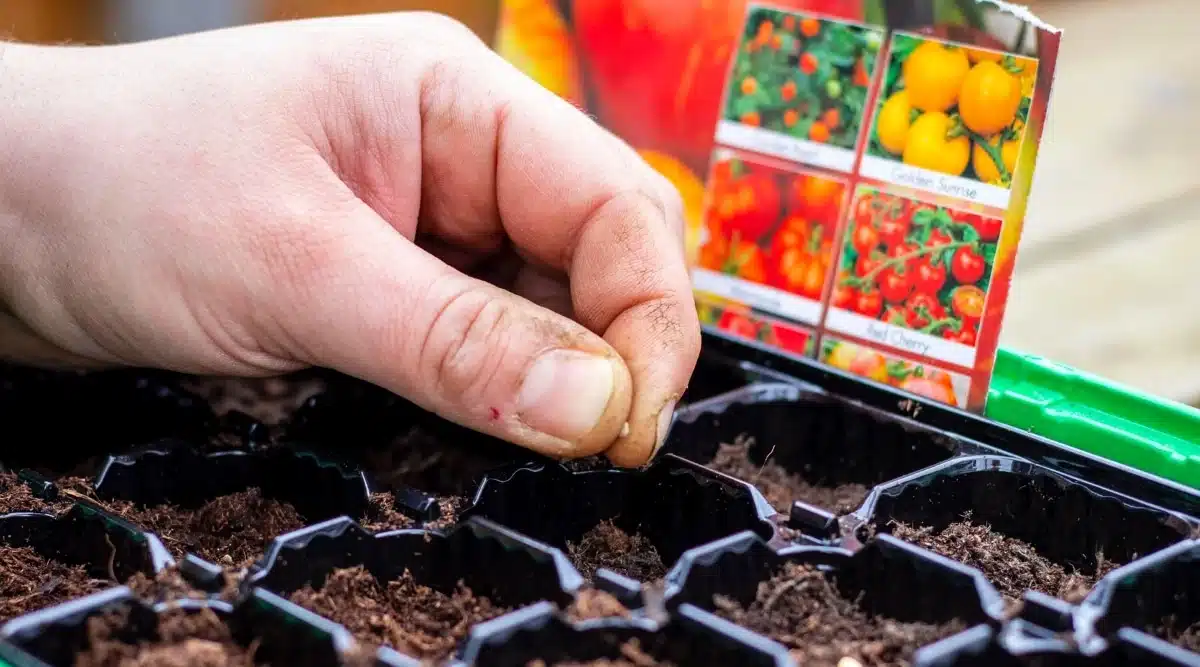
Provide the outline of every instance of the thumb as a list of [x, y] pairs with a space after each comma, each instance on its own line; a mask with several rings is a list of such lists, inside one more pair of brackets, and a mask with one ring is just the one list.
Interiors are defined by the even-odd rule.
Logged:
[[310, 259], [317, 270], [302, 273], [291, 258], [290, 281], [275, 320], [283, 325], [282, 339], [292, 342], [292, 354], [305, 363], [332, 368], [384, 387], [450, 420], [556, 458], [572, 458], [603, 452], [623, 433], [631, 406], [631, 375], [622, 359], [602, 338], [569, 319], [504, 290], [458, 272], [407, 239], [370, 212], [363, 215], [375, 218], [362, 234], [363, 225], [350, 225], [355, 232], [341, 236], [334, 250]]

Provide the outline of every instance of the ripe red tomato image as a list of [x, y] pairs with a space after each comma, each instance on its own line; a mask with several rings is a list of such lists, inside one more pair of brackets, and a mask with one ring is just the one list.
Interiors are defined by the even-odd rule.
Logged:
[[883, 262], [880, 258], [866, 254], [862, 254], [857, 260], [855, 268], [855, 273], [857, 277], [865, 277], [870, 273]]
[[731, 238], [736, 234], [739, 240], [753, 243], [758, 241], [779, 219], [781, 212], [781, 194], [775, 179], [769, 172], [753, 171], [728, 184], [719, 195], [715, 195], [718, 210], [724, 215], [724, 226]]
[[837, 284], [833, 289], [831, 297], [831, 307], [846, 310], [854, 310], [858, 297], [858, 291], [845, 285]]
[[963, 285], [954, 289], [951, 295], [951, 307], [955, 315], [963, 319], [966, 324], [976, 325], [982, 316], [986, 297], [983, 291], [974, 285]]
[[955, 279], [961, 284], [971, 284], [980, 280], [985, 275], [986, 264], [984, 258], [969, 246], [965, 246], [955, 251], [951, 264], [951, 271]]
[[875, 227], [877, 212], [875, 208], [875, 199], [870, 195], [864, 195], [859, 198], [855, 204], [854, 209], [854, 219], [856, 224], [860, 227]]
[[910, 230], [910, 223], [906, 215], [901, 214], [894, 217], [890, 216], [883, 217], [878, 223], [879, 235], [880, 240], [889, 248], [903, 244]]
[[993, 242], [999, 239], [1003, 223], [1002, 219], [979, 215], [972, 215], [970, 219], [970, 223], [979, 235], [981, 240], [987, 242]]
[[856, 223], [852, 237], [852, 244], [856, 251], [861, 255], [868, 255], [878, 246], [879, 238], [878, 232], [871, 225], [867, 224]]
[[915, 329], [925, 328], [935, 320], [946, 319], [946, 310], [939, 302], [936, 297], [925, 293], [918, 292], [912, 295], [905, 304], [912, 315], [909, 321], [911, 327]]
[[945, 266], [932, 264], [927, 258], [917, 261], [913, 271], [914, 290], [935, 296], [945, 284], [947, 275]]
[[861, 315], [871, 318], [877, 318], [881, 313], [883, 305], [883, 300], [879, 290], [868, 290], [860, 292], [854, 306], [854, 310]]
[[878, 276], [879, 290], [885, 300], [890, 303], [899, 303], [907, 299], [913, 288], [912, 275], [907, 272], [899, 272], [891, 268], [882, 270]]

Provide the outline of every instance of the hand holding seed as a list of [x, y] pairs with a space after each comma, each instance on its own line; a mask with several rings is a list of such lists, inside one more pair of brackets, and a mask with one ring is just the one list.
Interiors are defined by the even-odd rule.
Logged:
[[395, 14], [254, 26], [131, 45], [96, 47], [41, 47], [0, 43], [0, 287], [0, 358], [45, 364], [153, 366], [194, 373], [262, 376], [314, 365], [331, 367], [381, 385], [464, 425], [564, 459], [603, 451], [619, 465], [640, 465], [652, 456], [695, 364], [700, 338], [682, 251], [682, 211], [676, 192], [626, 145], [504, 62], [462, 26], [432, 14]]

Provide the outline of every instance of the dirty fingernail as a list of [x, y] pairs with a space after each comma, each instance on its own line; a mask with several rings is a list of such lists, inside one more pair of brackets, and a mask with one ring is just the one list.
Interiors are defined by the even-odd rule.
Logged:
[[664, 444], [673, 420], [673, 415], [677, 402], [673, 400], [667, 403], [662, 409], [658, 417], [656, 440], [655, 448], [651, 458], [658, 453]]
[[525, 424], [545, 434], [568, 441], [577, 440], [592, 431], [605, 413], [615, 387], [614, 364], [609, 359], [572, 350], [552, 350], [537, 358], [529, 369], [518, 393], [517, 402], [518, 413]]

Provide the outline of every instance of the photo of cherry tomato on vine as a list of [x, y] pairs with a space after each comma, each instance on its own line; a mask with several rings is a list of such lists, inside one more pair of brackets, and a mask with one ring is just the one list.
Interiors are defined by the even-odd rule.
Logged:
[[908, 272], [889, 268], [881, 271], [877, 279], [880, 293], [888, 303], [899, 303], [904, 301], [912, 291], [913, 285], [912, 277]]
[[930, 295], [936, 295], [945, 284], [947, 273], [945, 267], [931, 263], [929, 259], [925, 258], [918, 261], [913, 270], [914, 276], [913, 282], [916, 291]]
[[987, 242], [993, 242], [998, 240], [1002, 230], [1003, 220], [999, 218], [984, 216], [976, 214], [970, 217], [970, 223], [976, 230], [979, 236], [980, 240]]
[[[843, 285], [837, 284], [833, 289], [830, 301], [831, 307], [835, 308], [853, 310], [858, 297], [857, 291]], [[840, 280], [844, 276], [839, 276]]]
[[910, 222], [902, 213], [896, 217], [885, 217], [878, 223], [879, 237], [880, 241], [887, 247], [890, 248], [904, 243], [910, 230]]
[[918, 292], [912, 295], [905, 304], [911, 314], [910, 327], [917, 329], [922, 329], [937, 321], [946, 319], [946, 310], [933, 295]]
[[967, 324], [977, 325], [983, 313], [986, 296], [982, 290], [973, 285], [963, 285], [956, 288], [951, 294], [951, 304], [953, 313]]
[[878, 212], [875, 207], [876, 201], [869, 197], [860, 197], [857, 201], [854, 207], [854, 220], [856, 225], [860, 227], [869, 227], [874, 229]]
[[866, 224], [856, 223], [852, 237], [852, 243], [854, 248], [862, 255], [869, 255], [879, 244], [879, 235], [873, 226]]
[[984, 276], [986, 269], [986, 264], [984, 258], [970, 247], [963, 247], [954, 252], [951, 268], [953, 276], [959, 283], [968, 284], [973, 284]]
[[883, 300], [882, 296], [878, 290], [860, 291], [855, 302], [854, 308], [856, 312], [867, 317], [875, 318], [879, 316], [882, 310], [883, 304]]
[[859, 186], [852, 203], [854, 222], [845, 239], [830, 307], [901, 326], [929, 336], [969, 345], [975, 345], [996, 251], [996, 242], [987, 240], [998, 236], [998, 221], [974, 213], [952, 209], [928, 202], [912, 200], [867, 186]]

